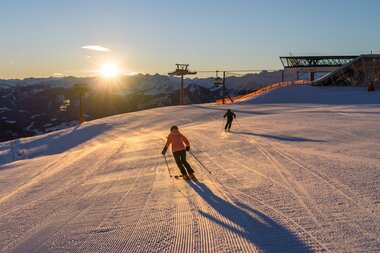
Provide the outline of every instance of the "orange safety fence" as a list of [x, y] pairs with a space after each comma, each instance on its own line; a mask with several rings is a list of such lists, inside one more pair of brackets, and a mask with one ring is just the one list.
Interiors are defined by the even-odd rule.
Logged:
[[[282, 82], [276, 83], [262, 88], [254, 92], [243, 95], [237, 96], [231, 98], [229, 97], [224, 99], [224, 103], [229, 104], [229, 103], [240, 102], [253, 97], [269, 91], [275, 89], [279, 87], [297, 85], [302, 85], [311, 83], [309, 81], [301, 80], [296, 80], [298, 81]], [[216, 100], [216, 104], [223, 104], [223, 99], [218, 99], [220, 100]]]

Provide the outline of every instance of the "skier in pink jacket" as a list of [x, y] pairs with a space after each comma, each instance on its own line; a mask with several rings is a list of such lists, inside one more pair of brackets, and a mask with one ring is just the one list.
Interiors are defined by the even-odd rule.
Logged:
[[188, 179], [190, 177], [191, 179], [195, 178], [194, 175], [194, 171], [186, 160], [186, 151], [190, 151], [190, 144], [186, 137], [180, 133], [177, 126], [172, 126], [170, 130], [171, 131], [167, 138], [167, 141], [162, 151], [162, 155], [165, 155], [166, 152], [171, 143], [172, 147], [172, 151], [177, 165], [180, 170], [183, 177], [183, 179]]

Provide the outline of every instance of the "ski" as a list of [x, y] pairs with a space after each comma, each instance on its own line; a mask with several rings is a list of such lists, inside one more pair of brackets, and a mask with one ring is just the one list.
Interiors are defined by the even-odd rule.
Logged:
[[[174, 178], [177, 179], [183, 179], [183, 175], [182, 177], [182, 175], [175, 175]], [[198, 180], [194, 175], [193, 178], [184, 179], [185, 180], [187, 180], [198, 181]]]

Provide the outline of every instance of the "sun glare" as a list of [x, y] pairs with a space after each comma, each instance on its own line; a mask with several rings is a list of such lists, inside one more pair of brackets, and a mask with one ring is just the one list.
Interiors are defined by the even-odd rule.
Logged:
[[118, 75], [119, 71], [118, 67], [114, 64], [110, 63], [103, 65], [101, 69], [101, 74], [103, 77], [110, 78], [116, 77]]

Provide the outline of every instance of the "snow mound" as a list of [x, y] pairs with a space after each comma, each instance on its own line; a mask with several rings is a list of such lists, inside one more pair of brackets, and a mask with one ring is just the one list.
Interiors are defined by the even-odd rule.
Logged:
[[380, 104], [380, 92], [377, 91], [373, 92], [368, 92], [364, 87], [325, 87], [303, 86], [290, 86], [286, 87], [281, 87], [248, 100], [247, 103], [260, 104], [294, 103], [319, 104], [334, 104], [332, 105], [341, 104]]

